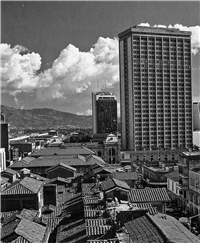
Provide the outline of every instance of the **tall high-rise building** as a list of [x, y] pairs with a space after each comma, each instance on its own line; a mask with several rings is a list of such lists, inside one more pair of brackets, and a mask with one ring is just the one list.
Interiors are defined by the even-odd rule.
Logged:
[[5, 116], [6, 115], [2, 112], [1, 111], [1, 116], [0, 129], [1, 137], [0, 144], [0, 148], [4, 148], [6, 153], [6, 159], [9, 159], [9, 146], [8, 131], [8, 123], [6, 123]]
[[104, 91], [99, 91], [101, 92], [92, 93], [92, 106], [93, 126], [93, 134], [105, 134], [117, 132], [117, 99], [115, 94], [110, 92]]
[[191, 32], [187, 31], [180, 31], [179, 29], [135, 26], [126, 30], [119, 34], [120, 76], [121, 121], [122, 150], [127, 151], [138, 151], [144, 149], [150, 150], [158, 148], [168, 149], [189, 147], [192, 146], [192, 90], [191, 67]]
[[193, 105], [193, 130], [196, 131], [200, 131], [200, 102], [194, 102]]

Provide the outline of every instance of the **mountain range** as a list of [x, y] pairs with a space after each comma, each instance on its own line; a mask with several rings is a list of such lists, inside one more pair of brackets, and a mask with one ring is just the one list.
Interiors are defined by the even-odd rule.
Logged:
[[1, 105], [1, 110], [5, 115], [6, 122], [8, 122], [11, 127], [22, 129], [31, 129], [62, 128], [79, 128], [77, 127], [84, 128], [91, 128], [92, 126], [92, 116], [78, 115], [66, 112], [62, 112], [57, 110], [45, 108], [27, 110], [23, 109], [17, 109], [12, 107], [4, 106], [6, 105]]

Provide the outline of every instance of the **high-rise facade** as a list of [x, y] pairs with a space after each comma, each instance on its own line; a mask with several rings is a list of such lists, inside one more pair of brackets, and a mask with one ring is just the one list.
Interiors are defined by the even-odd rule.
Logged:
[[9, 159], [9, 151], [8, 136], [8, 123], [5, 122], [5, 116], [1, 111], [0, 113], [0, 148], [4, 148], [6, 153], [6, 159]]
[[200, 102], [194, 102], [193, 105], [193, 130], [196, 131], [200, 131]]
[[192, 146], [192, 90], [191, 67], [191, 32], [178, 30], [178, 29], [136, 26], [119, 34], [120, 75], [121, 122], [122, 151], [138, 151], [144, 149], [151, 150], [157, 148], [169, 149], [180, 148], [186, 148]]
[[117, 132], [117, 99], [115, 94], [110, 92], [104, 91], [99, 91], [101, 92], [92, 93], [92, 106], [93, 126], [93, 134], [104, 134], [113, 133]]

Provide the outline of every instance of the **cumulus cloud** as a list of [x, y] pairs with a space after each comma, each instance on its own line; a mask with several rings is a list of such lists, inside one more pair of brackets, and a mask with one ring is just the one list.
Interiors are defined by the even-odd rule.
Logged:
[[[91, 92], [97, 91], [106, 86], [108, 89], [112, 89], [115, 85], [119, 83], [119, 67], [118, 38], [106, 38], [100, 37], [88, 52], [83, 52], [73, 45], [71, 43], [61, 51], [57, 59], [52, 63], [50, 68], [39, 73], [41, 65], [41, 56], [37, 53], [31, 52], [24, 47], [17, 45], [13, 47], [8, 44], [1, 44], [1, 65], [0, 69], [1, 75], [1, 83], [2, 93], [8, 93], [14, 97], [16, 104], [22, 105], [19, 100], [22, 94], [32, 92], [34, 97], [38, 102], [42, 102], [43, 106], [53, 100], [59, 101], [63, 104], [73, 104], [68, 100], [72, 99], [76, 104], [76, 108], [82, 101], [80, 97], [86, 96], [88, 97], [86, 103], [89, 106], [78, 112], [88, 115], [92, 113], [90, 109]], [[200, 28], [199, 26], [187, 27], [179, 24], [166, 26], [162, 25], [155, 25], [155, 27], [172, 28], [178, 28], [181, 30], [187, 30], [192, 32], [192, 53], [195, 54], [199, 52], [200, 46], [199, 34]], [[139, 25], [148, 27], [151, 25], [147, 23], [142, 23]], [[120, 111], [118, 103], [118, 115]]]
[[[70, 44], [63, 50], [61, 52], [58, 58], [54, 62], [51, 68], [45, 71], [39, 75], [39, 84], [43, 91], [38, 91], [37, 94], [38, 99], [43, 100], [47, 98], [52, 96], [52, 92], [57, 92], [57, 96], [54, 96], [54, 98], [59, 98], [63, 97], [67, 98], [68, 95], [72, 93], [81, 93], [86, 90], [90, 89], [91, 93], [98, 82], [105, 82], [106, 79], [107, 87], [112, 87], [113, 84], [119, 81], [118, 68], [118, 40], [116, 39], [104, 38], [100, 37], [95, 45], [91, 48], [89, 52], [82, 52], [76, 47]], [[53, 89], [47, 87], [54, 85], [52, 84], [56, 84]]]
[[[192, 50], [191, 50], [194, 55], [198, 53], [200, 49], [200, 26], [196, 25], [198, 26], [187, 27], [177, 23], [178, 24], [166, 26], [167, 25], [155, 25], [152, 27], [169, 28], [176, 28], [183, 31], [191, 31], [192, 33], [191, 40]], [[139, 26], [150, 27], [150, 24], [148, 23], [143, 23], [139, 24]]]
[[39, 79], [39, 78], [36, 74], [36, 72], [40, 69], [41, 63], [41, 58], [39, 54], [32, 52], [34, 53], [28, 53], [24, 55], [20, 54], [20, 52], [27, 50], [27, 49], [19, 45], [14, 46], [16, 47], [11, 48], [11, 46], [7, 44], [1, 44], [1, 65], [0, 69], [1, 77], [1, 82], [2, 88], [11, 91], [15, 91], [14, 92], [18, 90], [29, 91], [33, 89], [38, 87]]

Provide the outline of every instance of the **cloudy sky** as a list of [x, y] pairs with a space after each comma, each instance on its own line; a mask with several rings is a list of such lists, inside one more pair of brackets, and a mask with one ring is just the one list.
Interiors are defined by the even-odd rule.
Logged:
[[200, 2], [184, 1], [173, 2], [133, 1], [125, 2], [119, 1], [115, 2], [111, 1], [91, 2], [63, 1], [59, 2], [49, 1], [25, 1], [21, 2], [1, 1], [1, 8], [1, 100], [2, 104], [22, 109], [43, 108], [50, 108], [78, 114], [91, 114], [91, 92], [104, 88], [117, 94], [119, 103], [119, 79], [118, 34], [131, 27], [142, 23], [146, 25], [173, 27], [192, 31], [192, 66], [193, 88], [193, 101], [200, 100], [200, 19], [199, 15], [200, 9]]

